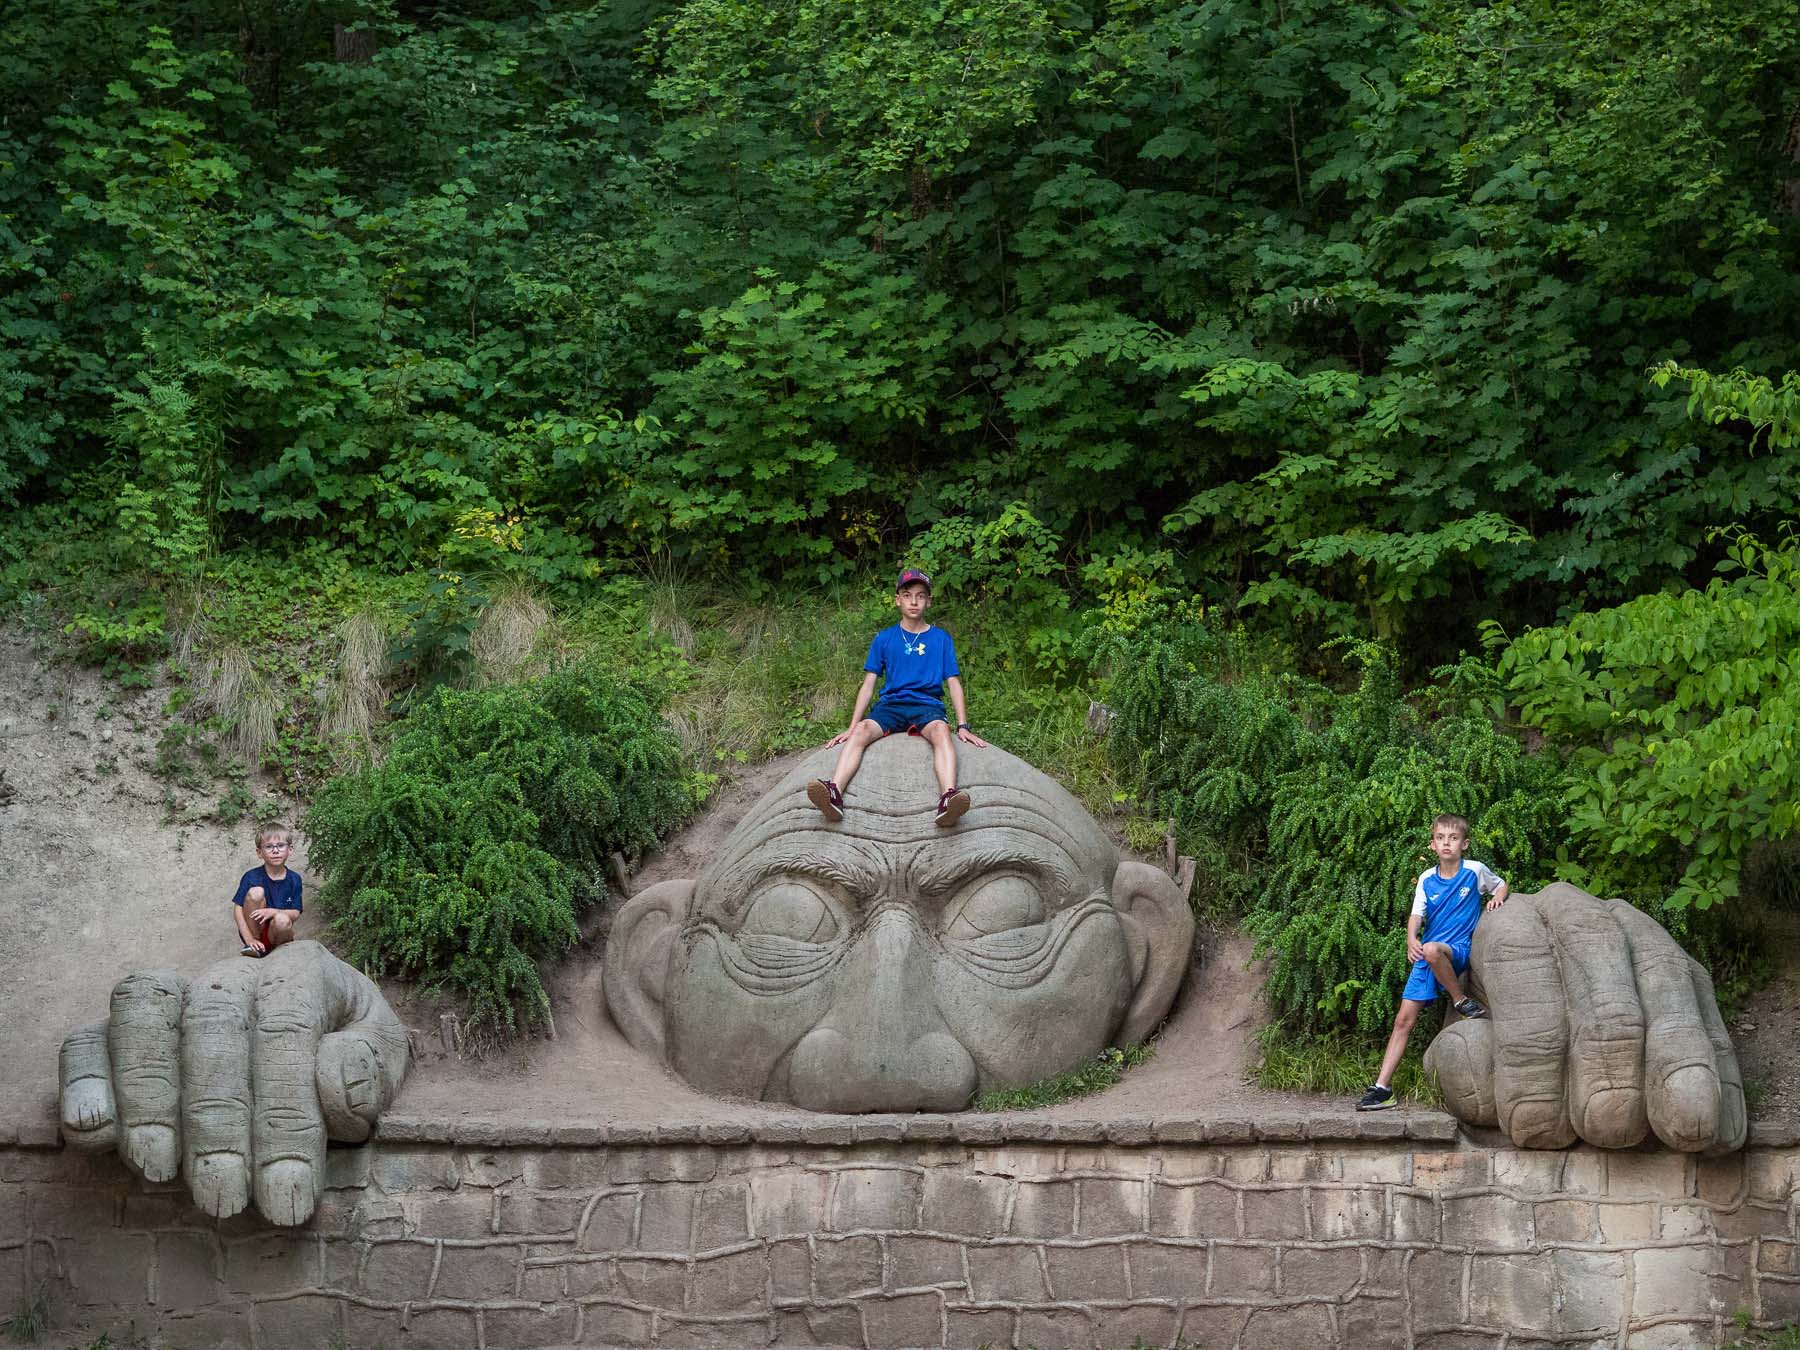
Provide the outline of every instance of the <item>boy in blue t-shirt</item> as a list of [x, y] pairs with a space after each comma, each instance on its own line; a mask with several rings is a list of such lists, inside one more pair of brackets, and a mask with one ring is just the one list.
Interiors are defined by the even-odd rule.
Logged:
[[1417, 879], [1407, 930], [1409, 958], [1413, 963], [1377, 1079], [1357, 1104], [1357, 1110], [1383, 1110], [1396, 1104], [1389, 1082], [1402, 1057], [1412, 1028], [1422, 1010], [1434, 1003], [1440, 987], [1448, 994], [1456, 1011], [1464, 1017], [1486, 1017], [1487, 1009], [1464, 990], [1459, 976], [1468, 970], [1473, 933], [1484, 907], [1490, 911], [1502, 905], [1510, 892], [1507, 883], [1482, 863], [1463, 859], [1469, 836], [1469, 823], [1460, 816], [1443, 814], [1433, 820], [1431, 847], [1439, 862]]
[[[830, 779], [815, 780], [806, 787], [809, 800], [831, 822], [843, 819], [844, 796], [869, 744], [901, 730], [923, 737], [932, 747], [935, 773], [941, 790], [935, 817], [938, 826], [953, 826], [970, 807], [969, 794], [956, 787], [956, 740], [981, 747], [987, 744], [970, 730], [953, 640], [948, 633], [925, 622], [923, 615], [931, 603], [931, 582], [924, 572], [910, 568], [901, 571], [894, 594], [901, 621], [877, 633], [871, 643], [849, 728], [827, 743], [843, 746]], [[957, 719], [955, 737], [951, 734], [942, 695], [947, 688]], [[878, 678], [883, 679], [879, 701], [870, 709]]]
[[261, 863], [241, 876], [233, 901], [233, 915], [243, 955], [261, 958], [276, 946], [294, 939], [296, 922], [303, 908], [303, 886], [300, 874], [286, 866], [293, 850], [292, 833], [284, 824], [272, 823], [258, 827], [254, 844]]

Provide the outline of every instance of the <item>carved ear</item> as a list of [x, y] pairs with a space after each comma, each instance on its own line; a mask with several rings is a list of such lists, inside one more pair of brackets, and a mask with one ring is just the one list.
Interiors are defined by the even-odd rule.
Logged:
[[1135, 984], [1134, 997], [1115, 1041], [1122, 1046], [1144, 1040], [1165, 1017], [1191, 962], [1195, 920], [1180, 887], [1167, 873], [1150, 864], [1128, 859], [1118, 864], [1111, 895], [1126, 932]]
[[608, 938], [604, 962], [604, 990], [608, 1011], [630, 1044], [642, 1052], [661, 1058], [664, 1052], [666, 983], [675, 939], [687, 915], [695, 884], [692, 880], [672, 880], [653, 885], [628, 901], [616, 916]]

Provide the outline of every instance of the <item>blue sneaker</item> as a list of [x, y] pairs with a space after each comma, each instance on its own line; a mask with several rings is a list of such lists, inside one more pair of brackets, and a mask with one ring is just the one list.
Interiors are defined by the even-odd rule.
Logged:
[[1357, 1111], [1370, 1111], [1390, 1109], [1397, 1105], [1396, 1097], [1392, 1089], [1377, 1084], [1369, 1087], [1356, 1106]]

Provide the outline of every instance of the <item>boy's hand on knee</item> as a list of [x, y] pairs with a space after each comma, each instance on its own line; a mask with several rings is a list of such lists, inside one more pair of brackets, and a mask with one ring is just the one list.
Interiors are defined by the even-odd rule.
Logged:
[[1416, 962], [1425, 959], [1425, 953], [1423, 944], [1418, 938], [1408, 938], [1407, 955], [1409, 961]]

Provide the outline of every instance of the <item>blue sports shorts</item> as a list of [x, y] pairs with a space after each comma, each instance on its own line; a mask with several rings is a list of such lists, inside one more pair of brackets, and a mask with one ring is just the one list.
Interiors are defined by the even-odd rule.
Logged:
[[[1402, 997], [1407, 1000], [1426, 1002], [1435, 1001], [1441, 989], [1440, 985], [1427, 962], [1422, 959], [1413, 963]], [[1468, 970], [1472, 937], [1445, 944], [1451, 949], [1453, 970], [1460, 976]]]
[[920, 699], [890, 700], [883, 697], [867, 715], [879, 724], [887, 735], [903, 731], [920, 731], [934, 721], [948, 721], [946, 711], [941, 703], [932, 700]]

